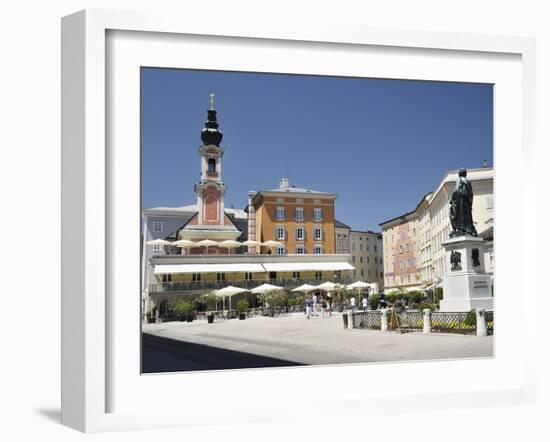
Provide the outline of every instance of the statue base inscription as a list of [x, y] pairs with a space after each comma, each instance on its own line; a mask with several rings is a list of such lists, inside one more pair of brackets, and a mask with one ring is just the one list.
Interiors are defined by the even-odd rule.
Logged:
[[448, 312], [463, 312], [478, 308], [489, 310], [493, 310], [493, 300], [491, 287], [492, 283], [492, 276], [486, 272], [484, 259], [485, 245], [483, 239], [467, 235], [453, 237], [442, 243], [446, 253], [445, 262], [446, 267], [443, 279], [443, 298], [440, 302], [440, 310]]

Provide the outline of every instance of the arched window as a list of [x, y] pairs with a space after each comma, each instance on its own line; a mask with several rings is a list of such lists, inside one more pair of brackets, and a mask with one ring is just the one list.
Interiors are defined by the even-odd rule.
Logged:
[[211, 157], [208, 161], [208, 172], [211, 173], [215, 173], [216, 171], [216, 160], [212, 158]]

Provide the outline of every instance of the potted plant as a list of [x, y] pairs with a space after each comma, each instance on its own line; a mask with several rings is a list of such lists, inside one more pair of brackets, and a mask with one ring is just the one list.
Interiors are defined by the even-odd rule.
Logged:
[[147, 310], [146, 315], [146, 319], [147, 323], [154, 323], [156, 320], [156, 311], [157, 311], [156, 307], [152, 307], [151, 309]]
[[214, 315], [213, 311], [216, 310], [217, 300], [218, 300], [213, 290], [204, 292], [198, 299], [201, 303], [206, 306], [207, 311], [207, 315], [206, 315], [208, 323], [214, 323]]
[[180, 321], [183, 322], [183, 321], [192, 322], [193, 318], [193, 308], [192, 304], [188, 301], [182, 300], [176, 300], [173, 304], [173, 308], [174, 312], [178, 315]]
[[243, 299], [243, 300], [238, 301], [237, 306], [237, 310], [239, 313], [239, 320], [245, 320], [246, 318], [246, 311], [249, 307], [249, 303], [248, 301]]

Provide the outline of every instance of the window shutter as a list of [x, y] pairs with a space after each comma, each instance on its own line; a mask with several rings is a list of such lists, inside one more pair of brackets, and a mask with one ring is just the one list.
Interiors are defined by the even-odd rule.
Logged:
[[277, 240], [278, 238], [277, 231], [277, 227], [275, 227], [274, 239]]
[[296, 228], [295, 231], [295, 240], [298, 240], [298, 228]]
[[286, 241], [287, 237], [287, 231], [286, 227], [287, 226], [283, 227], [283, 237]]

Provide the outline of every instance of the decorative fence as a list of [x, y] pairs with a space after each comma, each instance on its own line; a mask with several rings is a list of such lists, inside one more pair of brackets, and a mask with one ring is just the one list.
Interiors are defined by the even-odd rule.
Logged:
[[[431, 321], [431, 331], [435, 332], [446, 333], [476, 334], [477, 328], [477, 323], [475, 310], [470, 312], [432, 312], [430, 316]], [[379, 310], [352, 313], [353, 320], [351, 327], [355, 328], [378, 329], [382, 329], [382, 312]], [[417, 310], [406, 310], [398, 314], [399, 325], [401, 330], [423, 330], [424, 322], [424, 312]], [[487, 334], [492, 335], [494, 328], [494, 311], [485, 311], [485, 318]], [[391, 310], [387, 310], [387, 318], [388, 326], [391, 322]]]
[[372, 311], [360, 312], [353, 313], [353, 328], [361, 328], [376, 329], [380, 329], [381, 325], [381, 312], [376, 310]]
[[446, 332], [467, 334], [476, 332], [476, 320], [475, 313], [461, 312], [434, 312], [432, 314], [431, 321], [432, 331], [437, 332]]

